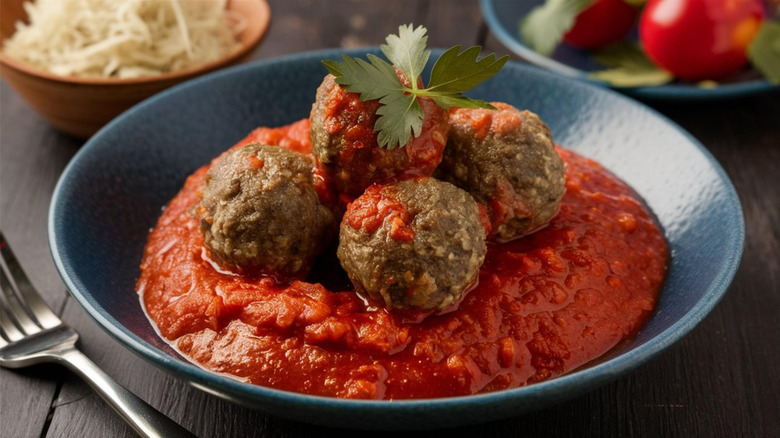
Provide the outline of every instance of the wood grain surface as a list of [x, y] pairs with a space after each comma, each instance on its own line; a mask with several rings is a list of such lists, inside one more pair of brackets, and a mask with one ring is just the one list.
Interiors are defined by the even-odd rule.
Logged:
[[[743, 205], [747, 229], [746, 246], [741, 266], [727, 295], [706, 319], [682, 341], [631, 374], [597, 390], [554, 407], [496, 422], [438, 432], [403, 432], [410, 437], [446, 433], [451, 437], [567, 436], [632, 437], [776, 437], [780, 436], [780, 205], [780, 92], [755, 97], [694, 104], [650, 103], [655, 108], [690, 132], [712, 152], [734, 183]], [[34, 113], [5, 82], [0, 82], [0, 225], [36, 287], [62, 318], [82, 334], [81, 349], [112, 377], [201, 437], [318, 437], [336, 431], [278, 418], [237, 406], [194, 389], [154, 367], [113, 341], [67, 294], [52, 263], [47, 243], [46, 224], [49, 203], [56, 179], [82, 142], [56, 132]], [[359, 1], [271, 0], [272, 27], [254, 58], [264, 59], [313, 49], [377, 45], [400, 24], [411, 22], [428, 26], [431, 46], [483, 44], [490, 52], [508, 53], [485, 28], [476, 0]], [[0, 437], [131, 437], [134, 433], [82, 381], [57, 366], [44, 365], [22, 370], [0, 370]], [[342, 436], [365, 436], [366, 432], [338, 431]], [[370, 432], [371, 436], [397, 436], [399, 432]]]

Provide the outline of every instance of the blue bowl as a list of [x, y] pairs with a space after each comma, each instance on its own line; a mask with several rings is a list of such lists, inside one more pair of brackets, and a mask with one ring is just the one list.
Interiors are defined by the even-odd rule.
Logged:
[[[318, 85], [326, 73], [320, 59], [336, 59], [343, 51], [332, 50], [296, 55], [225, 70], [178, 86], [135, 106], [96, 134], [79, 152], [65, 170], [55, 190], [49, 216], [49, 240], [54, 261], [71, 294], [103, 328], [125, 346], [175, 376], [213, 394], [284, 417], [324, 425], [359, 428], [409, 429], [455, 426], [512, 416], [577, 396], [617, 378], [662, 352], [696, 326], [723, 296], [737, 268], [743, 248], [744, 222], [736, 192], [720, 166], [694, 138], [657, 113], [614, 92], [511, 62], [493, 79], [473, 90], [473, 96], [488, 100], [499, 100], [536, 112], [548, 123], [558, 143], [603, 163], [644, 197], [663, 227], [672, 250], [671, 267], [655, 314], [635, 340], [599, 364], [555, 379], [516, 389], [464, 397], [402, 401], [355, 401], [305, 395], [251, 385], [202, 369], [185, 360], [160, 339], [144, 315], [134, 288], [149, 229], [154, 226], [162, 208], [179, 190], [188, 175], [259, 125], [278, 126], [307, 117]], [[364, 55], [366, 50], [345, 52], [352, 56]]]
[[[519, 22], [532, 8], [543, 3], [543, 0], [480, 0], [481, 9], [488, 26], [499, 41], [519, 56], [531, 63], [545, 68], [556, 73], [602, 86], [609, 86], [605, 83], [590, 78], [589, 73], [605, 68], [593, 61], [588, 52], [563, 44], [559, 45], [549, 57], [539, 54], [521, 42], [519, 32]], [[699, 101], [732, 98], [767, 92], [780, 89], [762, 78], [754, 71], [746, 71], [713, 88], [703, 88], [695, 84], [678, 82], [657, 86], [629, 87], [614, 87], [619, 91], [637, 98], [651, 100]]]

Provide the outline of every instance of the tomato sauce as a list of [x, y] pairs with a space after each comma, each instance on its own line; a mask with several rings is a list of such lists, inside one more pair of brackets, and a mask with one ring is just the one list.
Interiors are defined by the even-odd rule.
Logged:
[[418, 176], [430, 176], [441, 161], [449, 129], [446, 112], [430, 98], [425, 97], [417, 98], [424, 115], [421, 129], [402, 147], [380, 148], [375, 128], [378, 118], [377, 112], [381, 105], [378, 100], [361, 101], [359, 93], [346, 92], [341, 86], [333, 84], [326, 94], [319, 97], [312, 114], [312, 121], [317, 118], [317, 107], [322, 113], [322, 128], [331, 138], [332, 146], [336, 151], [333, 157], [319, 156], [319, 166], [337, 189], [346, 195], [348, 202], [359, 196], [373, 183]]
[[[581, 367], [634, 337], [652, 313], [665, 276], [669, 256], [666, 241], [639, 199], [630, 188], [593, 161], [561, 148], [557, 150], [567, 164], [567, 190], [557, 216], [543, 229], [512, 242], [491, 244], [476, 287], [468, 293], [456, 310], [414, 322], [370, 304], [355, 294], [332, 253], [321, 256], [325, 269], [315, 269], [307, 280], [278, 285], [272, 278], [250, 279], [225, 272], [209, 259], [194, 212], [208, 167], [203, 167], [188, 178], [180, 193], [169, 204], [149, 237], [137, 286], [145, 309], [163, 337], [188, 358], [207, 369], [228, 374], [250, 383], [296, 392], [346, 398], [397, 399], [457, 396], [512, 388], [546, 380]], [[342, 282], [325, 280], [318, 271], [345, 278]]]
[[388, 236], [395, 240], [409, 242], [415, 238], [415, 231], [411, 226], [412, 216], [397, 198], [382, 193], [384, 189], [390, 191], [391, 187], [380, 185], [372, 185], [358, 198], [352, 202], [350, 208], [343, 217], [343, 221], [355, 230], [362, 230], [366, 233], [375, 233], [387, 220], [392, 226]]
[[261, 127], [257, 128], [230, 149], [239, 148], [248, 144], [257, 142], [269, 145], [277, 145], [298, 152], [305, 154], [311, 154], [312, 146], [310, 136], [310, 124], [309, 119], [303, 119], [292, 124], [277, 128]]

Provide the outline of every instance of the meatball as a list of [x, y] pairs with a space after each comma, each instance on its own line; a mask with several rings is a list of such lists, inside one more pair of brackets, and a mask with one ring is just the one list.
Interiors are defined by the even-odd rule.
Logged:
[[425, 115], [420, 135], [409, 140], [405, 146], [388, 149], [379, 147], [374, 126], [378, 117], [376, 112], [380, 105], [377, 100], [362, 102], [357, 93], [348, 93], [335, 82], [333, 75], [327, 75], [316, 92], [316, 99], [310, 115], [312, 148], [318, 166], [329, 180], [333, 182], [337, 190], [353, 198], [358, 196], [372, 183], [386, 181], [392, 178], [401, 179], [406, 176], [430, 176], [441, 160], [446, 141], [448, 128], [446, 112], [429, 98], [418, 98]]
[[480, 221], [477, 204], [469, 194], [448, 183], [431, 178], [422, 177], [385, 185], [375, 185], [368, 188], [363, 195], [350, 204], [342, 221], [337, 255], [358, 292], [383, 302], [386, 307], [419, 310], [443, 309], [457, 302], [476, 280], [486, 253], [485, 230]]
[[280, 276], [284, 278], [305, 276], [312, 262], [334, 230], [335, 224], [332, 212], [321, 203], [313, 185], [313, 163], [308, 156], [282, 148], [254, 143], [233, 150], [223, 155], [208, 172], [199, 210], [205, 243], [216, 261], [241, 273]]
[[505, 103], [491, 103], [497, 110], [481, 109], [455, 109], [450, 111], [449, 120], [451, 126], [449, 139], [442, 162], [436, 176], [452, 183], [470, 193], [475, 200], [486, 207], [491, 227], [489, 238], [501, 241], [510, 240], [528, 233], [547, 223], [557, 212], [559, 204], [565, 192], [565, 168], [562, 160], [556, 151], [549, 128], [532, 112], [519, 110]]

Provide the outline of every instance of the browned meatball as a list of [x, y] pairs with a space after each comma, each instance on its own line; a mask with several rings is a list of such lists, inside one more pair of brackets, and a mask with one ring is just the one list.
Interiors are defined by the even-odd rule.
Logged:
[[387, 185], [375, 185], [368, 188], [363, 195], [350, 204], [342, 221], [337, 254], [341, 263], [358, 291], [383, 302], [387, 307], [421, 310], [443, 309], [457, 302], [475, 281], [486, 254], [485, 231], [480, 221], [477, 205], [468, 193], [448, 183], [431, 178], [417, 178]]
[[359, 196], [370, 184], [408, 176], [430, 176], [441, 160], [447, 136], [448, 125], [446, 112], [429, 98], [418, 98], [425, 115], [420, 135], [409, 140], [405, 146], [392, 149], [379, 148], [374, 126], [378, 117], [376, 112], [380, 105], [377, 100], [362, 102], [357, 93], [349, 93], [336, 83], [332, 75], [327, 75], [318, 89], [310, 117], [311, 127], [312, 151], [318, 166], [328, 179], [332, 181], [338, 191], [354, 198]]
[[549, 128], [532, 112], [519, 110], [507, 104], [494, 102], [496, 110], [482, 109], [451, 109], [449, 119], [451, 127], [449, 140], [437, 176], [451, 182], [470, 193], [476, 201], [486, 206], [491, 224], [490, 238], [501, 241], [513, 239], [536, 229], [548, 222], [556, 213], [565, 191], [564, 163], [556, 151]]
[[246, 274], [263, 274], [284, 277], [303, 277], [335, 227], [333, 213], [320, 202], [313, 184], [313, 163], [307, 156], [283, 148], [253, 143], [234, 150], [222, 156], [208, 172], [201, 202], [201, 225], [206, 245], [214, 258], [222, 264]]

